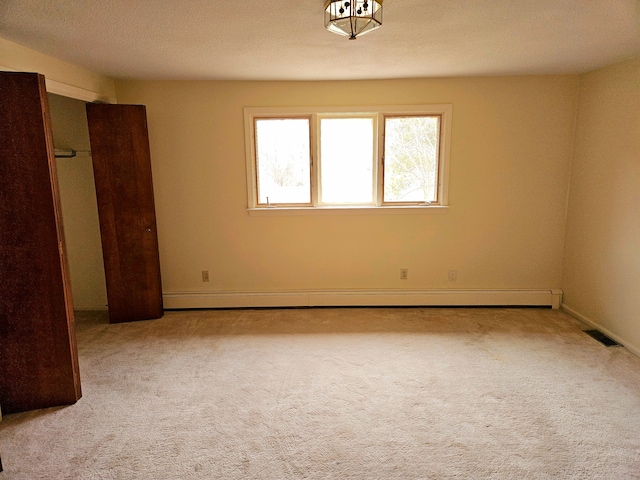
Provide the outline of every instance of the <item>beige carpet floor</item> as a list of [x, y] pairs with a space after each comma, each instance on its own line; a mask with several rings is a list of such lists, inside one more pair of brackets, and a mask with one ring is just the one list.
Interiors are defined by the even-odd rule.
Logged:
[[109, 326], [103, 313], [77, 315], [83, 397], [76, 405], [6, 416], [0, 424], [0, 451], [5, 469], [0, 479], [472, 479], [545, 479], [549, 478], [620, 479], [640, 478], [640, 359], [621, 347], [606, 347], [584, 334], [580, 323], [560, 311], [536, 309], [353, 308], [348, 309], [174, 311], [159, 320]]

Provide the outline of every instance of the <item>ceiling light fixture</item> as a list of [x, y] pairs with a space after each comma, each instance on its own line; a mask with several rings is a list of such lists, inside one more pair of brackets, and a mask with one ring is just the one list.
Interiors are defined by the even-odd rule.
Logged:
[[382, 6], [383, 0], [352, 0], [348, 1], [338, 0], [327, 0], [325, 4], [325, 27], [330, 31], [339, 35], [348, 36], [350, 40], [354, 40], [358, 36], [369, 32], [376, 29], [382, 25]]

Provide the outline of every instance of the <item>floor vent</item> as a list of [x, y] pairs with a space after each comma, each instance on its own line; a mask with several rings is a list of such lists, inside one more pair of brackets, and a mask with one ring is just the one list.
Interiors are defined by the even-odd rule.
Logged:
[[621, 345], [601, 332], [597, 330], [584, 330], [584, 332], [607, 347], [612, 346], [618, 346]]

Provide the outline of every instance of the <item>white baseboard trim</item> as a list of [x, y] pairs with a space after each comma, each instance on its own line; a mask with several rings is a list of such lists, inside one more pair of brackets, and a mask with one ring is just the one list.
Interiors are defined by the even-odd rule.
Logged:
[[282, 307], [358, 306], [546, 306], [554, 308], [560, 308], [563, 291], [555, 289], [546, 290], [324, 290], [281, 292], [165, 292], [163, 296], [165, 309], [213, 308]]
[[640, 357], [640, 348], [628, 342], [623, 338], [599, 324], [599, 323], [580, 313], [564, 303], [561, 304], [561, 309], [573, 317], [594, 328], [600, 331], [623, 346], [635, 355]]

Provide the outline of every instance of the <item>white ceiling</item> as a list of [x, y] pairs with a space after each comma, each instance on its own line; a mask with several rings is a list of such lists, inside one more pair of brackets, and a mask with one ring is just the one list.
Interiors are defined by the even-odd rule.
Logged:
[[0, 37], [114, 78], [175, 79], [200, 79], [311, 80], [526, 74], [580, 73], [640, 55], [640, 0], [385, 0], [383, 27], [352, 42], [327, 31], [323, 27], [323, 0], [4, 0], [0, 0]]

